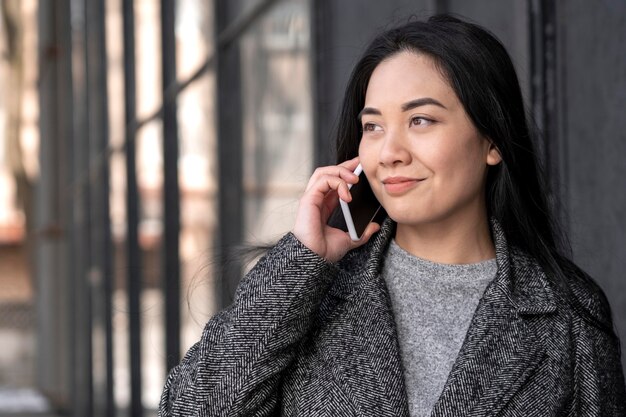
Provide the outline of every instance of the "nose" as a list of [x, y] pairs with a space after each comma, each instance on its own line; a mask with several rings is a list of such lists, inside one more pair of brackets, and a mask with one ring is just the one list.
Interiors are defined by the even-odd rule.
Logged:
[[382, 166], [393, 166], [405, 164], [410, 162], [411, 155], [406, 146], [406, 138], [400, 132], [389, 132], [385, 138], [379, 153], [379, 164]]

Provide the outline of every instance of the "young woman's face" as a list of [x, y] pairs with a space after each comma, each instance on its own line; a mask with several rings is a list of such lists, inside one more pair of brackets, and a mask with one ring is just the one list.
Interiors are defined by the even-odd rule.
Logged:
[[373, 72], [367, 90], [364, 108], [360, 114], [363, 130], [359, 151], [360, 161], [375, 194], [391, 218], [400, 224], [416, 226], [450, 220], [477, 221], [476, 215], [485, 215], [484, 190], [488, 165], [500, 163], [500, 157], [496, 148], [476, 130], [456, 95], [431, 58], [425, 55], [408, 52], [401, 52], [380, 63]]

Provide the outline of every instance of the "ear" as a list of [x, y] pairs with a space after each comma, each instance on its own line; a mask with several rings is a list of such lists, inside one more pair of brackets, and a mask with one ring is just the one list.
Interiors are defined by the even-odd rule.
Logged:
[[491, 140], [487, 139], [489, 146], [487, 154], [486, 161], [487, 165], [493, 166], [499, 164], [502, 160], [502, 158], [500, 152], [497, 147]]

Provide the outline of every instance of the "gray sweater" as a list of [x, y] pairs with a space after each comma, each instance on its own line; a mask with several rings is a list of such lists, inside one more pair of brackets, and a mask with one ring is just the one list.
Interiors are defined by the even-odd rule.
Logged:
[[397, 326], [398, 338], [411, 416], [429, 416], [440, 394], [461, 347], [475, 309], [486, 287], [496, 277], [497, 267], [495, 259], [473, 264], [442, 264], [415, 257], [398, 246], [394, 240], [390, 245], [385, 260], [382, 273], [388, 288]]

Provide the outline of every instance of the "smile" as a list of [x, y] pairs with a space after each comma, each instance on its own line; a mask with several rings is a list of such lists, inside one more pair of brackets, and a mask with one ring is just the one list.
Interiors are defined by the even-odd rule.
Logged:
[[389, 177], [382, 181], [385, 190], [387, 194], [392, 195], [399, 195], [404, 193], [410, 190], [418, 185], [423, 179], [416, 178], [398, 177]]

